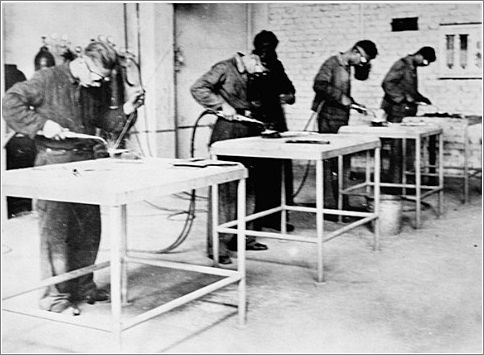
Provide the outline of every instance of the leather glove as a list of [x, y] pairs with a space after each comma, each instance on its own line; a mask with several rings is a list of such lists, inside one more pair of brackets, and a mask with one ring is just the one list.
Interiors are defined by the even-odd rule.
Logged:
[[291, 105], [295, 103], [295, 96], [291, 93], [287, 93], [289, 94], [280, 94], [279, 96], [281, 105], [282, 104], [287, 104]]
[[219, 111], [219, 113], [223, 115], [227, 120], [234, 120], [236, 116], [236, 110], [232, 106], [225, 102], [224, 102], [221, 107]]
[[105, 145], [106, 144], [100, 143], [97, 144], [93, 146], [94, 159], [97, 159], [106, 158], [110, 156]]
[[124, 114], [128, 115], [132, 113], [144, 104], [145, 96], [145, 90], [142, 88], [137, 88], [137, 89], [129, 93], [128, 98], [126, 102], [123, 106]]
[[38, 133], [43, 135], [47, 138], [56, 140], [65, 139], [65, 134], [68, 130], [68, 129], [61, 126], [57, 123], [51, 120], [47, 120], [44, 124], [43, 129], [39, 132]]

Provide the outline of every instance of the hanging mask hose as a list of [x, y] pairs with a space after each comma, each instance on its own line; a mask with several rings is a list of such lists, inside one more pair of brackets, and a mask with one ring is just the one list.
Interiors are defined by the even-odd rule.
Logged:
[[144, 94], [145, 90], [143, 89], [140, 69], [133, 57], [129, 52], [118, 53], [118, 61], [119, 63], [112, 72], [111, 89], [111, 108], [119, 107], [119, 105], [125, 102], [132, 94], [140, 91], [144, 92], [134, 104], [134, 111], [129, 116], [122, 130], [111, 149], [116, 150], [120, 145], [129, 129], [134, 125], [137, 117], [136, 110], [144, 103]]

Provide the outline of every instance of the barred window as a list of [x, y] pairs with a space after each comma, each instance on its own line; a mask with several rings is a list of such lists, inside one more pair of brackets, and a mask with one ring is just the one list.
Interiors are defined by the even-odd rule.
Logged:
[[440, 77], [444, 79], [447, 78], [482, 78], [482, 46], [481, 41], [482, 27], [482, 23], [468, 23], [464, 24], [440, 24], [440, 54], [437, 59], [440, 63]]

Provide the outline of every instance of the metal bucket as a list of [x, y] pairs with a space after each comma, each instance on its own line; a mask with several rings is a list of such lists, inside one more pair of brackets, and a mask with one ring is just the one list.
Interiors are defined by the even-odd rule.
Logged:
[[[380, 220], [380, 231], [381, 235], [396, 235], [400, 233], [402, 225], [402, 221], [403, 203], [402, 198], [398, 195], [393, 195], [381, 194], [380, 197], [379, 220]], [[373, 197], [367, 197], [368, 208], [370, 212], [374, 212], [374, 201]], [[374, 222], [373, 227], [374, 229]]]

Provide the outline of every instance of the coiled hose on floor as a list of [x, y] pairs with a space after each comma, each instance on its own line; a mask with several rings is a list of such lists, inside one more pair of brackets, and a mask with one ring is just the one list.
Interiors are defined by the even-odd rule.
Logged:
[[[159, 250], [130, 250], [136, 252], [150, 253], [157, 254], [163, 254], [170, 253], [184, 242], [188, 236], [193, 224], [195, 217], [196, 197], [196, 190], [191, 190], [190, 194], [188, 210], [185, 211], [187, 214], [183, 227], [180, 233], [174, 242], [169, 246]], [[193, 158], [195, 153], [195, 144], [196, 132], [200, 122], [206, 115], [218, 115], [215, 111], [208, 109], [202, 112], [196, 120], [193, 127], [191, 138], [190, 157]]]

